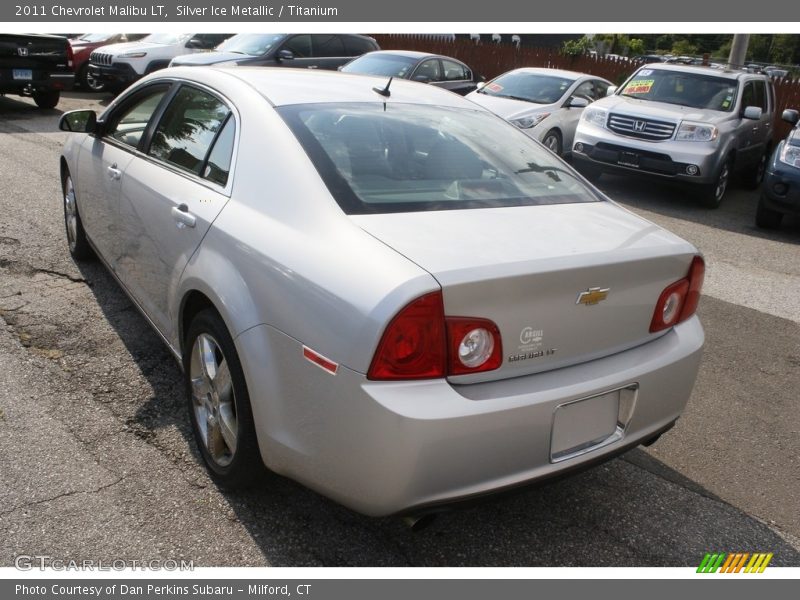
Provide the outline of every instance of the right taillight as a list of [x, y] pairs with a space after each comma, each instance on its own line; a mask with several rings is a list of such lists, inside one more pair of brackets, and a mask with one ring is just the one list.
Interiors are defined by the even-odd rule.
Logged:
[[496, 324], [489, 320], [469, 317], [445, 317], [441, 290], [424, 295], [405, 306], [388, 324], [378, 345], [367, 375], [370, 380], [405, 380], [439, 378], [451, 375], [460, 375], [488, 371], [498, 368], [502, 363], [502, 348], [500, 332]]
[[701, 256], [694, 256], [689, 271], [686, 277], [667, 286], [660, 295], [650, 324], [650, 332], [656, 332], [673, 326], [691, 317], [696, 311], [698, 305], [704, 277], [705, 264]]

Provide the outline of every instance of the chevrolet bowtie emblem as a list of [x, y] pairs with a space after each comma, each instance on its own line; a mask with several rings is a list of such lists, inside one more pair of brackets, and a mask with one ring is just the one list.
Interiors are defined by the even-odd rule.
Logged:
[[607, 298], [610, 288], [605, 288], [593, 287], [579, 293], [577, 297], [576, 304], [593, 305], [597, 304]]

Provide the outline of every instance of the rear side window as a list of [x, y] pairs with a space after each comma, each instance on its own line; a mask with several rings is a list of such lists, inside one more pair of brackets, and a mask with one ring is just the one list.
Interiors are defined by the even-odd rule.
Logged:
[[196, 175], [203, 173], [207, 157], [215, 140], [229, 116], [230, 110], [221, 100], [202, 90], [184, 85], [175, 95], [167, 107], [153, 136], [148, 153], [152, 156]]
[[314, 57], [341, 57], [345, 56], [344, 46], [342, 40], [336, 35], [324, 35], [320, 34], [313, 37], [313, 41]]
[[202, 174], [203, 178], [218, 184], [224, 187], [227, 182], [230, 170], [235, 136], [235, 120], [233, 115], [229, 115], [212, 148]]
[[340, 36], [344, 44], [346, 56], [360, 56], [360, 55], [377, 49], [377, 45], [369, 39], [352, 35], [345, 35]]
[[444, 80], [449, 81], [466, 80], [471, 79], [468, 69], [463, 64], [447, 59], [441, 59], [444, 76]]

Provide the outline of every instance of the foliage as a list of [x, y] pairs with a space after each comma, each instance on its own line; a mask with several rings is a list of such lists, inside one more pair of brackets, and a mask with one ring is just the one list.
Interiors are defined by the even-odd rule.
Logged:
[[594, 45], [592, 39], [584, 35], [583, 37], [578, 39], [565, 41], [562, 46], [562, 53], [569, 56], [578, 56], [587, 53]]

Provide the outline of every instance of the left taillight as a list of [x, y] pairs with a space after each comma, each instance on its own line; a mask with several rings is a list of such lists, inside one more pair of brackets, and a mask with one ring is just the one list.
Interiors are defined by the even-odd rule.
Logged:
[[491, 320], [468, 317], [446, 317], [444, 313], [442, 292], [438, 291], [420, 297], [406, 305], [388, 324], [379, 343], [367, 374], [370, 380], [405, 380], [437, 378], [488, 371], [498, 368], [502, 362], [502, 348], [500, 331]]
[[70, 69], [74, 69], [74, 52], [71, 44], [67, 42], [67, 64]]
[[701, 256], [694, 256], [689, 271], [686, 277], [671, 284], [662, 291], [656, 304], [649, 331], [652, 333], [666, 329], [690, 318], [696, 311], [698, 305], [705, 273], [705, 264]]

